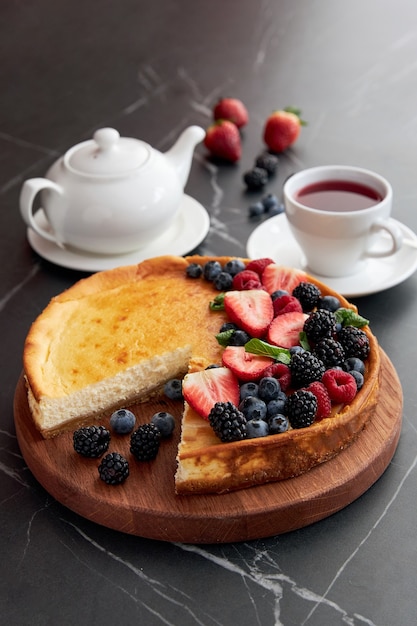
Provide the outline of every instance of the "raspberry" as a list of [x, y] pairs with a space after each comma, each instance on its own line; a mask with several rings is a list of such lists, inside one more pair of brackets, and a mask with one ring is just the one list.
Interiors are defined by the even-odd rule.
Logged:
[[325, 372], [325, 366], [315, 355], [308, 351], [293, 353], [290, 364], [291, 377], [292, 385], [295, 387], [303, 387], [308, 385], [312, 382], [320, 380]]
[[343, 327], [338, 334], [338, 338], [344, 349], [346, 354], [346, 358], [355, 357], [364, 360], [368, 357], [370, 350], [370, 346], [368, 337], [364, 331], [358, 328], [351, 326]]
[[116, 452], [113, 452], [106, 455], [102, 460], [98, 468], [98, 470], [101, 480], [110, 485], [116, 485], [122, 483], [129, 476], [129, 465], [127, 460], [123, 456]]
[[235, 290], [261, 289], [262, 287], [259, 276], [255, 271], [249, 270], [246, 269], [240, 272], [233, 277], [232, 288]]
[[345, 353], [341, 344], [332, 338], [328, 337], [320, 340], [315, 346], [312, 353], [323, 362], [327, 368], [342, 365], [345, 359]]
[[239, 409], [230, 402], [216, 402], [210, 412], [208, 418], [210, 424], [217, 436], [224, 442], [228, 442], [246, 439], [248, 435], [246, 424], [247, 420]]
[[278, 315], [294, 311], [298, 312], [302, 312], [302, 306], [300, 302], [296, 297], [289, 295], [283, 295], [273, 300], [274, 318]]
[[148, 423], [146, 424], [142, 424], [137, 430], [132, 433], [130, 440], [130, 450], [137, 460], [142, 461], [149, 461], [154, 459], [158, 453], [161, 437], [161, 433], [158, 427], [153, 423]]
[[318, 403], [315, 420], [318, 421], [325, 418], [330, 416], [331, 410], [331, 400], [328, 392], [325, 386], [322, 382], [317, 381], [312, 383], [307, 387], [307, 391], [311, 392], [316, 396]]
[[263, 373], [263, 377], [273, 377], [277, 379], [280, 385], [282, 391], [286, 391], [291, 383], [291, 372], [289, 366], [283, 363], [276, 362], [266, 368]]
[[318, 287], [312, 283], [302, 282], [293, 289], [292, 295], [297, 298], [300, 302], [303, 310], [303, 312], [309, 312], [313, 310], [316, 306], [321, 296], [321, 293]]
[[311, 313], [304, 324], [304, 330], [309, 341], [316, 342], [325, 337], [332, 337], [336, 332], [336, 318], [334, 313], [325, 309], [321, 309]]
[[350, 373], [337, 369], [327, 369], [322, 378], [322, 382], [325, 386], [329, 394], [331, 401], [337, 403], [342, 403], [347, 404], [351, 402], [357, 393], [357, 386], [355, 378]]
[[102, 426], [87, 426], [79, 429], [73, 433], [73, 446], [75, 451], [82, 456], [90, 458], [98, 458], [108, 449], [110, 440], [110, 434], [108, 430]]
[[303, 389], [295, 392], [288, 397], [287, 406], [287, 415], [292, 427], [296, 429], [310, 426], [314, 421], [318, 405], [317, 397], [310, 391]]
[[267, 258], [259, 258], [261, 259], [256, 259], [249, 262], [246, 266], [246, 270], [248, 270], [253, 271], [257, 273], [259, 277], [263, 275], [262, 274], [265, 268], [269, 265], [274, 263], [273, 259]]

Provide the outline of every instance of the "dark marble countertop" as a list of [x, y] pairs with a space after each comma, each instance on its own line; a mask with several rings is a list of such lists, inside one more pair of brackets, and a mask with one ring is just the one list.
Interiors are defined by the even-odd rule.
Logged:
[[113, 126], [126, 136], [140, 137], [161, 151], [168, 149], [181, 130], [191, 124], [208, 127], [213, 105], [222, 94], [242, 99], [250, 112], [250, 122], [242, 134], [243, 153], [239, 164], [227, 165], [209, 160], [203, 144], [196, 148], [186, 192], [208, 209], [211, 228], [196, 253], [245, 255], [247, 239], [260, 223], [247, 215], [253, 197], [246, 193], [241, 177], [263, 149], [262, 126], [270, 111], [290, 104], [299, 106], [308, 122], [296, 144], [280, 157], [279, 172], [264, 191], [280, 194], [283, 182], [289, 174], [312, 165], [343, 163], [375, 170], [390, 180], [394, 190], [393, 216], [417, 233], [417, 36], [416, 31], [417, 5], [411, 0], [380, 4], [377, 0], [344, 2], [271, 0], [192, 2], [184, 0], [56, 1], [23, 2], [6, 0], [0, 5], [1, 95], [0, 138], [0, 323], [2, 363], [0, 389], [0, 540], [1, 544], [0, 621], [11, 626], [99, 625], [121, 624], [226, 626], [237, 623], [247, 626], [361, 626], [410, 626], [416, 622], [417, 530], [417, 423], [416, 348], [417, 274], [391, 288], [355, 299], [396, 369], [404, 392], [403, 426], [397, 451], [383, 475], [365, 494], [341, 511], [317, 523], [291, 533], [234, 544], [190, 545], [155, 541], [113, 531], [82, 518], [55, 501], [35, 480], [21, 455], [16, 438], [13, 413], [14, 390], [21, 373], [23, 341], [31, 323], [53, 296], [89, 273], [61, 267], [38, 256], [29, 245], [17, 203], [23, 180], [42, 175], [58, 156], [102, 126]]

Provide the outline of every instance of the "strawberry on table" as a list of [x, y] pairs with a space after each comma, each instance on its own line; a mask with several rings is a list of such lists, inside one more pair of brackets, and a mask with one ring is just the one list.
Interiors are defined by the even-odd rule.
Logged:
[[245, 382], [258, 380], [262, 378], [264, 371], [274, 363], [273, 359], [268, 357], [255, 355], [246, 351], [245, 347], [241, 346], [229, 346], [225, 348], [222, 357], [223, 364], [232, 371], [239, 380]]
[[231, 321], [247, 332], [251, 337], [262, 337], [265, 333], [273, 318], [274, 314], [272, 301], [270, 295], [265, 291], [261, 289], [252, 289], [254, 290], [230, 291], [225, 293], [224, 300], [224, 307], [227, 314]]
[[241, 141], [239, 131], [235, 124], [227, 120], [218, 120], [207, 129], [204, 144], [211, 154], [211, 155], [231, 162], [235, 162], [239, 160], [241, 156]]
[[240, 129], [248, 123], [249, 117], [247, 109], [241, 100], [234, 98], [221, 98], [214, 107], [213, 116], [215, 120], [228, 120], [235, 124]]
[[232, 371], [224, 367], [216, 367], [188, 374], [184, 377], [183, 384], [183, 395], [186, 402], [200, 415], [207, 420], [211, 410], [216, 402], [225, 402], [229, 401], [236, 405], [240, 404], [239, 403], [240, 394], [238, 381]]
[[271, 151], [277, 153], [283, 152], [295, 142], [300, 134], [301, 127], [307, 123], [300, 118], [301, 111], [293, 107], [287, 107], [282, 110], [278, 110], [272, 113], [267, 119], [265, 123], [263, 137], [266, 144]]

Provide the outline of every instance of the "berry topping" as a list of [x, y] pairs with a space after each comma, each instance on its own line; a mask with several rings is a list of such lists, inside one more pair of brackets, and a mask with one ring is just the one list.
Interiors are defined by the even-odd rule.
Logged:
[[129, 465], [127, 460], [120, 454], [116, 452], [111, 452], [102, 459], [98, 468], [100, 478], [108, 485], [118, 485], [125, 481], [129, 474]]
[[227, 261], [222, 270], [234, 276], [245, 269], [245, 263], [240, 259], [232, 259], [228, 261]]
[[186, 269], [186, 276], [190, 278], [199, 278], [201, 277], [203, 273], [203, 269], [201, 265], [196, 263], [191, 263]]
[[256, 381], [263, 377], [265, 370], [274, 362], [271, 358], [263, 356], [259, 356], [246, 351], [245, 347], [233, 346], [229, 346], [225, 348], [222, 358], [223, 365], [234, 373], [237, 378], [242, 381]]
[[222, 270], [214, 279], [213, 283], [215, 287], [218, 291], [226, 291], [232, 288], [232, 283], [233, 279], [232, 275]]
[[250, 340], [250, 336], [247, 332], [243, 330], [237, 329], [231, 335], [228, 342], [228, 345], [235, 346], [243, 346]]
[[336, 332], [336, 319], [333, 312], [322, 309], [312, 312], [309, 316], [304, 325], [304, 330], [309, 341], [314, 343], [325, 337], [332, 337]]
[[271, 365], [265, 370], [263, 375], [266, 377], [273, 377], [277, 379], [280, 385], [281, 391], [286, 391], [290, 385], [291, 381], [291, 374], [289, 366], [283, 363], [276, 362]]
[[[238, 382], [231, 369], [224, 367], [216, 367], [188, 374], [184, 377], [183, 384], [183, 392], [184, 398], [195, 411], [204, 418], [207, 419], [212, 408], [216, 402], [225, 402], [229, 400], [235, 405], [239, 404], [239, 387]], [[228, 350], [244, 350], [244, 348], [226, 348], [225, 352]]]
[[292, 386], [297, 387], [304, 387], [315, 381], [320, 381], [325, 371], [325, 367], [322, 361], [321, 361], [310, 352], [305, 351], [294, 354], [291, 359], [290, 365]]
[[315, 308], [320, 297], [321, 293], [317, 286], [312, 283], [306, 282], [302, 282], [293, 289], [292, 295], [296, 297], [300, 302], [304, 312], [310, 312]]
[[286, 414], [287, 396], [282, 390], [279, 395], [276, 399], [270, 401], [267, 405], [267, 417], [269, 418], [275, 415], [280, 414]]
[[255, 191], [262, 189], [268, 181], [268, 173], [265, 169], [258, 167], [254, 167], [254, 168], [244, 173], [243, 178], [248, 190]]
[[234, 98], [221, 98], [214, 107], [213, 114], [214, 120], [228, 120], [237, 126], [237, 128], [241, 128], [247, 124], [249, 120], [249, 115], [247, 109], [241, 100]]
[[326, 337], [317, 342], [313, 350], [313, 354], [323, 362], [327, 368], [337, 366], [341, 366], [345, 358], [345, 353], [341, 343], [330, 337]]
[[269, 434], [269, 426], [267, 422], [262, 419], [254, 418], [246, 422], [248, 438], [255, 438], [264, 437]]
[[220, 263], [219, 262], [215, 260], [211, 260], [206, 263], [205, 264], [203, 268], [203, 275], [205, 279], [212, 282], [218, 275], [222, 271], [222, 267]]
[[257, 273], [259, 277], [261, 277], [264, 271], [267, 266], [274, 263], [274, 261], [270, 258], [265, 257], [265, 258], [256, 259], [251, 261], [247, 264], [246, 269]]
[[360, 359], [356, 357], [350, 357], [344, 361], [341, 368], [348, 372], [357, 371], [361, 373], [363, 376], [365, 373], [365, 363]]
[[279, 434], [287, 431], [289, 427], [289, 423], [288, 419], [285, 415], [281, 414], [276, 414], [269, 418], [268, 422], [269, 428], [269, 434]]
[[324, 384], [319, 381], [315, 381], [308, 386], [307, 390], [312, 392], [316, 396], [318, 403], [315, 419], [316, 422], [327, 417], [331, 414], [331, 400], [328, 392]]
[[86, 427], [82, 427], [73, 433], [73, 446], [75, 451], [82, 456], [90, 458], [97, 458], [103, 455], [108, 449], [110, 441], [110, 434], [108, 430], [102, 426], [90, 426]]
[[249, 269], [245, 269], [234, 276], [232, 285], [233, 289], [239, 291], [243, 290], [258, 289], [262, 289], [262, 285], [259, 276], [256, 272]]
[[364, 361], [368, 357], [370, 349], [369, 339], [364, 331], [353, 326], [347, 326], [342, 328], [338, 335], [339, 340], [345, 351], [347, 358], [352, 357], [356, 357]]
[[178, 379], [171, 379], [166, 382], [164, 386], [164, 393], [166, 397], [172, 400], [183, 400], [182, 389], [182, 380]]
[[266, 152], [261, 154], [256, 158], [255, 162], [255, 166], [266, 170], [270, 178], [276, 173], [278, 167], [279, 161], [278, 156]]
[[132, 434], [130, 441], [130, 450], [137, 460], [142, 461], [149, 461], [155, 459], [158, 453], [161, 437], [161, 433], [158, 427], [153, 423], [141, 424]]
[[229, 442], [236, 441], [247, 438], [247, 429], [246, 424], [247, 420], [244, 416], [233, 403], [228, 401], [224, 402], [216, 402], [208, 415], [208, 420], [216, 435], [224, 442]]
[[239, 409], [243, 414], [247, 420], [254, 419], [265, 419], [267, 415], [267, 407], [265, 402], [258, 397], [254, 396], [247, 396], [239, 405]]
[[273, 301], [274, 316], [286, 313], [295, 312], [303, 312], [302, 306], [300, 302], [296, 297], [289, 295], [283, 295], [279, 297], [276, 297]]
[[257, 396], [258, 394], [258, 384], [252, 381], [250, 381], [245, 383], [240, 386], [240, 399], [241, 401], [245, 399], [246, 397], [251, 396]]
[[155, 425], [159, 430], [163, 438], [169, 437], [172, 433], [175, 427], [175, 420], [172, 414], [164, 411], [161, 411], [154, 414], [151, 419], [151, 423]]
[[264, 335], [273, 317], [273, 307], [271, 299], [268, 293], [262, 290], [246, 290], [242, 291], [230, 291], [225, 294], [224, 299], [224, 304], [225, 310], [231, 321], [236, 323], [253, 337], [260, 337]]
[[318, 404], [316, 396], [310, 391], [302, 389], [295, 392], [288, 397], [287, 406], [287, 415], [291, 425], [294, 429], [303, 428], [309, 426], [314, 422]]
[[301, 282], [306, 280], [306, 274], [301, 270], [283, 267], [274, 263], [267, 266], [262, 275], [262, 282], [266, 290], [271, 294], [278, 290], [285, 290], [289, 293], [292, 293], [293, 289]]
[[327, 295], [320, 298], [317, 304], [317, 308], [322, 309], [326, 309], [330, 311], [334, 312], [341, 307], [341, 305], [340, 301], [337, 297], [329, 295]]
[[278, 398], [279, 394], [281, 390], [280, 384], [276, 378], [267, 376], [262, 378], [259, 382], [259, 386], [258, 393], [259, 397], [266, 403]]
[[129, 410], [123, 409], [119, 409], [112, 414], [110, 418], [110, 425], [114, 432], [121, 435], [131, 433], [135, 425], [136, 418], [134, 414]]
[[306, 314], [299, 312], [288, 312], [280, 315], [274, 318], [269, 327], [267, 333], [267, 341], [274, 345], [289, 349], [299, 343], [300, 332], [303, 330], [304, 324], [307, 318]]
[[322, 382], [325, 386], [329, 394], [331, 401], [337, 403], [342, 403], [346, 404], [351, 402], [357, 393], [357, 387], [355, 379], [351, 374], [340, 369], [327, 369], [323, 375]]

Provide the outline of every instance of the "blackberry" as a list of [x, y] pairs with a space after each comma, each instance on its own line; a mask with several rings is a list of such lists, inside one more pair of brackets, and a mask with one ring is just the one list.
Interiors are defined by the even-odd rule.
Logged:
[[230, 402], [216, 402], [210, 412], [208, 418], [210, 424], [217, 436], [224, 442], [230, 442], [248, 438], [247, 428], [246, 424], [247, 422], [245, 417], [237, 407]]
[[312, 382], [321, 380], [326, 368], [323, 362], [312, 353], [308, 351], [295, 353], [292, 357], [289, 365], [291, 373], [291, 382], [293, 387], [300, 387], [307, 386]]
[[368, 357], [370, 350], [370, 346], [368, 337], [364, 331], [359, 328], [351, 326], [343, 327], [338, 334], [338, 338], [344, 349], [346, 354], [346, 358], [356, 357], [364, 361]]
[[153, 423], [147, 423], [140, 426], [132, 433], [130, 441], [130, 450], [137, 460], [142, 461], [149, 461], [155, 459], [158, 452], [161, 438], [161, 433], [157, 426]]
[[203, 270], [202, 266], [196, 263], [191, 263], [186, 269], [186, 276], [190, 278], [199, 278], [203, 275]]
[[345, 352], [341, 344], [333, 338], [327, 337], [328, 338], [321, 339], [315, 346], [313, 350], [313, 354], [322, 361], [327, 368], [342, 365], [345, 359]]
[[110, 432], [102, 426], [89, 426], [87, 427], [82, 427], [73, 433], [73, 446], [75, 451], [82, 456], [90, 458], [97, 458], [103, 455], [108, 449], [110, 441]]
[[129, 465], [127, 460], [120, 454], [116, 452], [113, 452], [108, 454], [102, 459], [98, 468], [99, 476], [106, 484], [115, 485], [122, 483], [129, 476]]
[[267, 171], [269, 177], [273, 176], [277, 170], [279, 161], [277, 156], [273, 155], [269, 153], [263, 153], [258, 156], [255, 161], [255, 166], [263, 169]]
[[324, 309], [320, 309], [311, 313], [310, 314], [305, 323], [303, 328], [309, 341], [314, 343], [325, 337], [332, 337], [336, 332], [336, 318], [333, 312]]
[[296, 297], [300, 302], [304, 313], [305, 312], [309, 312], [313, 310], [316, 306], [321, 296], [321, 293], [318, 287], [312, 283], [306, 282], [301, 282], [293, 289], [292, 295]]
[[243, 179], [249, 191], [250, 190], [259, 190], [265, 186], [268, 181], [268, 172], [264, 169], [259, 167], [255, 167], [248, 171], [243, 175]]
[[287, 416], [292, 427], [296, 429], [310, 426], [314, 421], [318, 405], [317, 397], [312, 392], [305, 390], [298, 390], [289, 396], [287, 406]]

